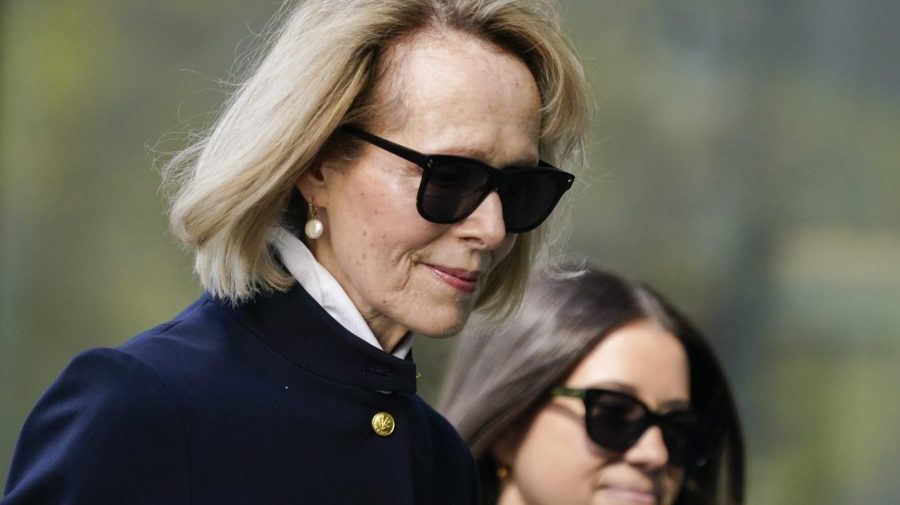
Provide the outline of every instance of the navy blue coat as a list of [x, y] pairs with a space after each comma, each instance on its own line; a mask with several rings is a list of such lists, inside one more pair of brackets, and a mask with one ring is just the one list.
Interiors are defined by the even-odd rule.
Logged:
[[[248, 504], [259, 505], [296, 504], [465, 504], [478, 502], [476, 469], [470, 453], [451, 425], [416, 395], [415, 364], [376, 349], [344, 329], [298, 286], [287, 292], [259, 297], [235, 308], [206, 294], [171, 321], [139, 335], [116, 349], [94, 349], [78, 354], [40, 400], [23, 426], [1, 505], [40, 504]], [[384, 438], [374, 432], [371, 419], [378, 412], [388, 412], [396, 422], [394, 432]]]

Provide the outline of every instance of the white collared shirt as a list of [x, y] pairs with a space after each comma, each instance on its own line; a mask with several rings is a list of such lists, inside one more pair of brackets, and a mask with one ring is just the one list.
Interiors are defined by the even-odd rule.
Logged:
[[[332, 317], [350, 332], [376, 348], [384, 350], [363, 317], [350, 298], [334, 277], [320, 264], [302, 241], [284, 228], [279, 228], [274, 232], [273, 243], [281, 257], [283, 263], [288, 270], [315, 301], [321, 305]], [[412, 345], [412, 334], [408, 334], [396, 347], [392, 353], [396, 358], [405, 359]]]

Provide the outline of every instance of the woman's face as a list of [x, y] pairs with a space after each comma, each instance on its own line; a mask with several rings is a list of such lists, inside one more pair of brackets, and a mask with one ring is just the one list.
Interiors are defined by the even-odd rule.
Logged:
[[[455, 333], [466, 321], [489, 273], [512, 249], [516, 236], [505, 231], [499, 196], [492, 192], [471, 215], [458, 223], [439, 225], [425, 220], [416, 211], [416, 196], [422, 172], [421, 167], [367, 143], [354, 159], [341, 159], [341, 152], [301, 178], [299, 186], [307, 201], [321, 208], [320, 215], [326, 232], [311, 244], [315, 256], [341, 284], [387, 351], [409, 330], [433, 337]], [[452, 154], [475, 158], [496, 167], [537, 164], [540, 121], [540, 98], [531, 73], [519, 59], [466, 35], [443, 33], [422, 34], [395, 47], [380, 95], [399, 93], [399, 103], [392, 104], [391, 120], [382, 117], [370, 132], [425, 154]]]
[[[501, 484], [500, 504], [559, 505], [670, 505], [678, 494], [683, 478], [683, 470], [669, 463], [668, 455], [659, 426], [650, 427], [633, 446], [623, 452], [610, 451], [596, 445], [587, 435], [584, 422], [584, 406], [581, 399], [555, 396], [537, 415], [515, 447], [505, 453], [503, 447], [495, 447], [495, 454], [509, 465], [509, 475]], [[641, 400], [653, 411], [664, 412], [689, 407], [689, 381], [687, 358], [683, 347], [673, 335], [654, 322], [640, 321], [624, 326], [604, 337], [563, 383], [572, 388], [599, 388], [625, 392]]]

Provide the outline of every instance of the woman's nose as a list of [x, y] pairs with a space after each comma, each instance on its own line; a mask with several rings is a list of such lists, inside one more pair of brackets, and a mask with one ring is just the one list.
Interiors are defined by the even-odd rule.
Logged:
[[493, 250], [502, 244], [507, 235], [503, 214], [502, 204], [497, 192], [491, 192], [469, 216], [459, 223], [458, 230], [467, 239], [476, 244], [477, 248], [488, 250]]
[[661, 468], [668, 463], [669, 457], [667, 449], [665, 445], [661, 429], [657, 426], [652, 426], [645, 431], [637, 442], [625, 452], [625, 460], [631, 464], [651, 469]]

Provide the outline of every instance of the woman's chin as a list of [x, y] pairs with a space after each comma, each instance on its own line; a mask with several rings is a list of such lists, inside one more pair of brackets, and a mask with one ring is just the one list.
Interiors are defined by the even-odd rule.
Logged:
[[438, 339], [451, 337], [460, 332], [468, 320], [470, 314], [468, 311], [464, 313], [458, 313], [454, 315], [448, 315], [445, 317], [434, 317], [427, 321], [423, 321], [418, 324], [411, 325], [410, 329], [419, 335]]

